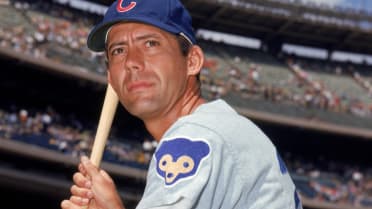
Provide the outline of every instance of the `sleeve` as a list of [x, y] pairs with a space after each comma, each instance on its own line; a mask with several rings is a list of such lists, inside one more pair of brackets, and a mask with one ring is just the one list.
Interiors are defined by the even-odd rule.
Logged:
[[144, 194], [136, 209], [161, 209], [170, 208], [187, 209], [192, 208], [198, 200], [201, 194], [210, 178], [214, 156], [213, 153], [215, 148], [212, 147], [211, 140], [217, 137], [213, 132], [200, 127], [196, 127], [192, 125], [188, 126], [186, 125], [171, 131], [161, 141], [152, 159], [147, 178], [147, 182]]

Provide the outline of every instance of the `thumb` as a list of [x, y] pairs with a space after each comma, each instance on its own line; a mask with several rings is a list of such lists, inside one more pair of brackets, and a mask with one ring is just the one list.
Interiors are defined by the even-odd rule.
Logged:
[[88, 176], [92, 177], [99, 174], [99, 168], [98, 170], [97, 166], [93, 165], [93, 163], [87, 158], [89, 157], [84, 156], [82, 157], [81, 158], [81, 162]]

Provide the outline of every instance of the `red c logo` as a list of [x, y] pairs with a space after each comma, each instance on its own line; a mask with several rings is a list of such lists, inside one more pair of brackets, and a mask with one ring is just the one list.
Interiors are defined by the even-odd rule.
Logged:
[[124, 7], [122, 5], [124, 0], [119, 0], [119, 2], [117, 4], [117, 11], [120, 12], [126, 12], [132, 9], [136, 6], [136, 2], [132, 1], [128, 6]]

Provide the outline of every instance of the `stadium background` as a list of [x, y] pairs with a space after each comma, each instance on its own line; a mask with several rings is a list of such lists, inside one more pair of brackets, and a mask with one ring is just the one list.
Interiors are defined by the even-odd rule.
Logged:
[[[365, 1], [360, 1], [360, 8], [343, 8], [286, 0], [247, 0], [243, 1], [183, 0], [194, 19], [194, 28], [235, 34], [259, 40], [260, 46], [256, 49], [232, 46], [222, 41], [213, 41], [199, 33], [199, 42], [205, 51], [207, 58], [202, 74], [203, 94], [209, 99], [223, 97], [239, 111], [257, 123], [272, 140], [285, 160], [300, 192], [305, 208], [372, 208], [372, 180], [370, 150], [372, 146], [372, 73], [371, 62], [367, 55], [372, 53], [372, 16], [367, 9]], [[105, 89], [105, 68], [102, 55], [92, 53], [85, 47], [85, 38], [92, 25], [99, 20], [104, 9], [111, 1], [98, 0], [94, 1], [61, 0], [47, 1], [14, 1], [0, 0], [0, 15], [0, 97], [0, 191], [2, 208], [58, 208], [61, 200], [69, 196], [72, 175], [81, 154], [88, 154], [100, 112]], [[129, 115], [122, 107], [118, 109], [102, 166], [113, 175], [128, 209], [134, 208], [143, 191], [148, 159], [156, 144], [152, 143], [141, 122]], [[329, 53], [313, 50], [313, 55], [324, 55], [321, 59], [308, 58], [284, 49], [287, 44], [293, 44], [325, 49]], [[354, 53], [345, 57], [354, 58], [355, 53], [365, 54], [362, 59], [336, 60], [333, 52], [339, 51]]]

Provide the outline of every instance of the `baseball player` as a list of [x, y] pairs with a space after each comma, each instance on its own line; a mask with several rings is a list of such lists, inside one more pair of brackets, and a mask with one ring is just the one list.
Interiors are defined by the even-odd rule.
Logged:
[[[284, 164], [272, 143], [259, 128], [248, 119], [240, 115], [223, 100], [207, 102], [201, 97], [200, 82], [198, 78], [204, 59], [203, 51], [196, 43], [189, 13], [178, 0], [118, 0], [110, 6], [102, 21], [91, 32], [88, 38], [88, 47], [94, 51], [105, 51], [108, 65], [108, 80], [119, 97], [120, 102], [129, 112], [143, 121], [147, 129], [159, 143], [150, 163], [145, 191], [137, 207], [139, 209], [189, 209], [193, 208], [198, 209], [298, 209], [302, 207], [294, 185]], [[115, 184], [107, 173], [93, 165], [87, 157], [83, 157], [79, 166], [79, 171], [73, 175], [74, 184], [71, 188], [71, 198], [61, 202], [62, 209], [76, 209], [86, 205], [90, 209], [118, 209], [125, 208], [115, 188]]]

